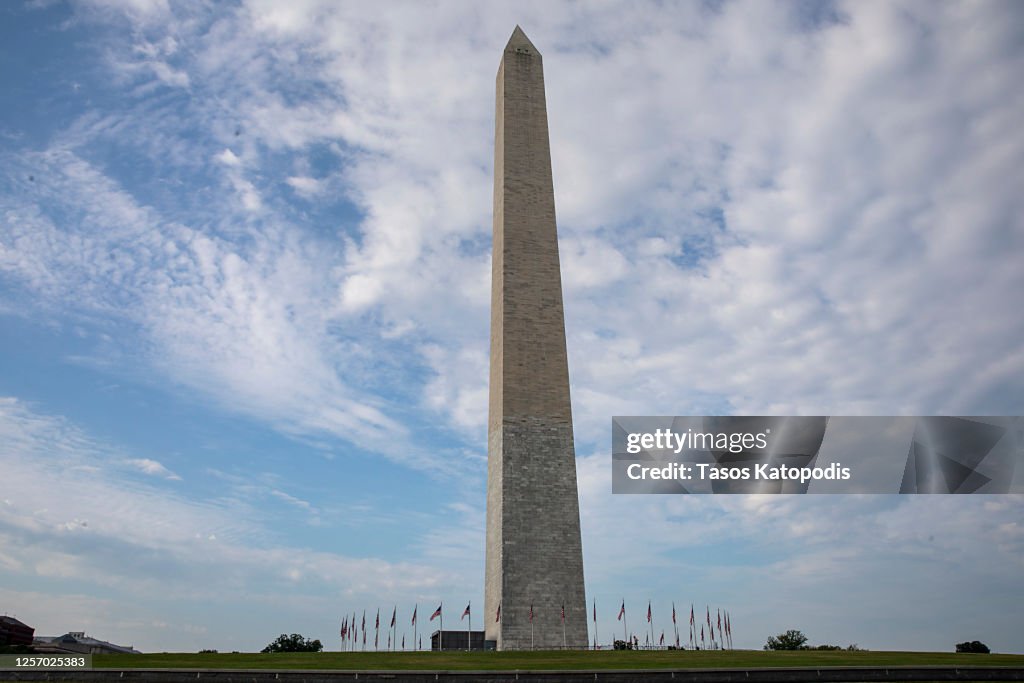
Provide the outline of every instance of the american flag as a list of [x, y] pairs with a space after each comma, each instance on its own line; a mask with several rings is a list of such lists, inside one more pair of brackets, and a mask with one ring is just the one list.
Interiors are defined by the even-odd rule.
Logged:
[[672, 623], [676, 625], [676, 612], [674, 602], [672, 604]]
[[470, 604], [467, 604], [467, 606], [464, 611], [460, 620], [465, 618], [465, 617], [470, 615]]
[[[529, 615], [529, 619], [530, 623], [532, 623], [534, 616], [533, 604], [530, 605]], [[500, 609], [499, 607], [499, 611], [500, 613]]]
[[624, 599], [617, 618], [617, 620], [622, 620], [623, 617], [625, 613]]
[[647, 614], [647, 621], [650, 622], [652, 621], [652, 615], [651, 604], [649, 601], [649, 604]]
[[691, 604], [690, 625], [694, 626], [695, 622], [695, 618], [693, 605]]
[[433, 621], [436, 618], [441, 616], [443, 602], [434, 612], [431, 616], [429, 620], [429, 621]]
[[500, 622], [501, 616], [501, 607], [500, 602], [497, 607], [496, 614], [496, 622]]
[[664, 645], [664, 632], [662, 631], [660, 638], [659, 645]]
[[417, 614], [418, 608], [418, 603], [414, 608], [414, 610], [411, 621], [411, 625], [415, 625], [416, 623]]
[[390, 624], [391, 627], [394, 627], [396, 623], [397, 610], [397, 606], [395, 606]]
[[561, 620], [564, 625], [565, 619], [565, 613], [564, 604], [562, 604], [561, 607]]

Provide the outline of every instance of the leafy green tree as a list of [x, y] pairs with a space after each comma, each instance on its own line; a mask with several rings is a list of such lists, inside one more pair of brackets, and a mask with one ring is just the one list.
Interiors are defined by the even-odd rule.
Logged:
[[290, 634], [292, 635], [281, 634], [277, 639], [264, 648], [261, 652], [266, 653], [293, 652], [319, 652], [323, 650], [323, 646], [319, 640], [312, 640], [306, 639], [300, 634]]
[[966, 641], [962, 643], [958, 643], [956, 646], [956, 652], [961, 653], [973, 653], [986, 654], [990, 653], [990, 649], [982, 642], [976, 640], [974, 641]]
[[809, 649], [806, 645], [808, 638], [799, 630], [790, 629], [784, 633], [777, 636], [769, 637], [763, 650], [796, 650]]

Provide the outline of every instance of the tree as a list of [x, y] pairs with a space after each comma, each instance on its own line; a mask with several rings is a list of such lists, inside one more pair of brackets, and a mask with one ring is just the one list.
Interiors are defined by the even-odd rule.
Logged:
[[323, 650], [323, 646], [319, 640], [310, 640], [306, 639], [300, 634], [290, 634], [292, 635], [281, 634], [277, 639], [264, 648], [261, 652], [266, 653], [293, 652], [319, 652]]
[[976, 640], [974, 641], [960, 643], [956, 645], [956, 652], [961, 653], [975, 653], [986, 654], [990, 653], [990, 649], [982, 642]]
[[766, 650], [795, 650], [808, 649], [806, 645], [808, 638], [799, 630], [790, 629], [784, 633], [777, 636], [769, 637], [764, 648]]

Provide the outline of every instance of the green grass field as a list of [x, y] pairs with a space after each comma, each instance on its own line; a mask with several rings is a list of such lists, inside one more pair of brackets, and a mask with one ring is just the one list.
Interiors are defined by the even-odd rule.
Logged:
[[254, 653], [226, 654], [201, 654], [179, 653], [128, 655], [97, 655], [92, 659], [95, 668], [278, 669], [403, 670], [533, 670], [718, 668], [923, 665], [1004, 666], [1024, 667], [1024, 655], [893, 652], [796, 651], [792, 652], [736, 651], [571, 651], [567, 652], [545, 651], [541, 652], [403, 652], [258, 654]]

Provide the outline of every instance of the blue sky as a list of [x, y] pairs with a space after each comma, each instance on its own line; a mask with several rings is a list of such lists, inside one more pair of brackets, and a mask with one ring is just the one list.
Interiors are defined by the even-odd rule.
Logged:
[[400, 622], [443, 601], [452, 624], [468, 600], [482, 606], [494, 80], [502, 49], [517, 22], [544, 53], [576, 433], [588, 599], [597, 599], [600, 641], [610, 641], [622, 598], [638, 631], [647, 601], [654, 600], [656, 629], [668, 628], [670, 603], [729, 608], [738, 646], [759, 648], [769, 635], [800, 627], [815, 643], [943, 650], [976, 638], [998, 651], [1024, 652], [1024, 505], [1019, 496], [612, 497], [609, 440], [611, 415], [762, 414], [1020, 414], [1024, 407], [1022, 216], [1024, 14], [1017, 3], [377, 3], [294, 2], [176, 3], [135, 0], [4, 3], [0, 18], [0, 605], [48, 636], [76, 629], [144, 650], [259, 649], [282, 632], [300, 632], [335, 648], [340, 615], [398, 605]]

